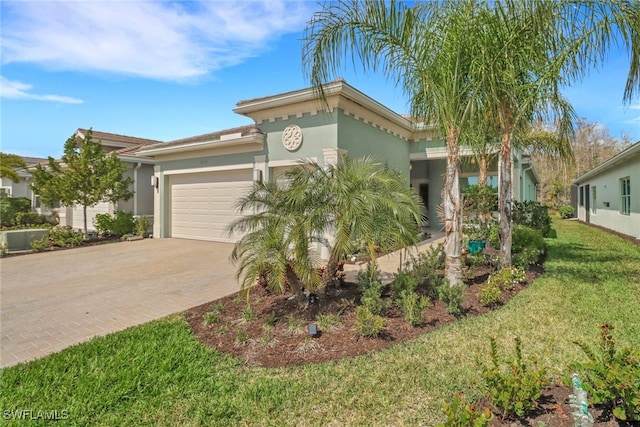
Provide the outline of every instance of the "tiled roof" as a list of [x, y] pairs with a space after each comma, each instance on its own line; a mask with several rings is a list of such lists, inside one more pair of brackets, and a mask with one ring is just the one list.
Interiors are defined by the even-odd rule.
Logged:
[[[115, 142], [119, 142], [129, 144], [134, 144], [137, 146], [144, 146], [156, 144], [160, 143], [163, 141], [141, 138], [128, 136], [104, 132], [92, 130], [93, 139], [98, 140], [106, 140]], [[77, 131], [85, 135], [89, 130], [80, 128]]]

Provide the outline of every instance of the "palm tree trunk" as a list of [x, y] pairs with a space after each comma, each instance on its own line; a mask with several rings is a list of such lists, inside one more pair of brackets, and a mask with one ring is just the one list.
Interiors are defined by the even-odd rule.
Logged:
[[286, 270], [286, 279], [290, 287], [292, 292], [300, 301], [304, 300], [304, 296], [303, 292], [304, 286], [300, 281], [298, 277], [291, 266], [292, 265], [287, 265]]
[[444, 246], [445, 252], [445, 277], [451, 286], [457, 285], [462, 283], [461, 243], [462, 238], [461, 231], [461, 202], [459, 180], [460, 161], [458, 140], [459, 136], [459, 130], [454, 128], [450, 128], [447, 133], [447, 160], [443, 200], [444, 210], [445, 216], [444, 221], [446, 237]]
[[478, 179], [479, 185], [486, 186], [487, 184], [487, 175], [488, 165], [487, 156], [485, 155], [481, 155], [478, 160], [479, 164], [479, 177]]
[[499, 177], [499, 205], [500, 227], [499, 231], [500, 249], [502, 256], [502, 261], [503, 267], [511, 266], [511, 257], [512, 235], [511, 225], [512, 213], [512, 181], [511, 177], [512, 161], [511, 132], [505, 131], [501, 138]]

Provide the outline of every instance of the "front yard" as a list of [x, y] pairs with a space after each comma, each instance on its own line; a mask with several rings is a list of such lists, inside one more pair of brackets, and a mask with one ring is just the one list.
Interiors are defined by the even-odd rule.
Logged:
[[621, 346], [640, 346], [640, 248], [617, 237], [575, 222], [557, 220], [553, 223], [559, 237], [549, 240], [545, 273], [501, 308], [482, 316], [466, 318], [387, 349], [336, 362], [272, 369], [246, 367], [243, 361], [226, 356], [200, 344], [192, 334], [182, 314], [93, 340], [37, 361], [3, 370], [0, 379], [0, 407], [4, 419], [9, 421], [21, 415], [43, 419], [55, 415], [66, 424], [81, 425], [434, 425], [443, 419], [442, 404], [460, 390], [470, 396], [478, 395], [479, 378], [476, 360], [488, 361], [489, 337], [495, 336], [501, 351], [512, 352], [514, 337], [521, 337], [524, 354], [537, 354], [558, 382], [568, 376], [568, 364], [584, 360], [584, 355], [572, 341], [597, 342], [599, 326], [604, 323], [613, 324], [615, 337]]

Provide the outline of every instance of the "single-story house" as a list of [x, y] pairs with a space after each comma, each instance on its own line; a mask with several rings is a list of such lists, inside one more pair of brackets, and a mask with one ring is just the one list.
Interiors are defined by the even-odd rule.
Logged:
[[630, 236], [640, 239], [640, 141], [621, 152], [578, 178], [573, 183], [574, 189], [572, 193], [574, 197], [573, 203], [577, 218], [582, 221], [609, 229]]
[[[173, 141], [141, 147], [136, 155], [155, 160], [154, 182], [154, 237], [172, 237], [229, 242], [236, 242], [241, 236], [228, 234], [226, 230], [237, 214], [235, 207], [236, 199], [248, 190], [254, 181], [275, 179], [302, 159], [310, 159], [322, 165], [335, 164], [341, 152], [353, 157], [371, 156], [402, 173], [411, 187], [421, 195], [427, 207], [432, 228], [440, 228], [436, 208], [441, 202], [446, 160], [445, 140], [429, 127], [415, 125], [407, 118], [394, 112], [340, 79], [323, 86], [327, 102], [319, 100], [316, 91], [310, 88], [238, 102], [234, 112], [252, 118], [253, 124]], [[513, 158], [512, 182], [514, 200], [535, 200], [537, 176], [529, 158], [516, 151]], [[477, 183], [478, 168], [474, 161], [463, 161], [461, 173], [461, 186]], [[497, 186], [497, 165], [489, 171], [490, 183]], [[462, 149], [462, 155], [469, 159], [473, 158], [470, 150]]]
[[0, 191], [5, 195], [9, 197], [24, 197], [30, 199], [33, 207], [35, 207], [37, 203], [37, 199], [32, 192], [30, 187], [32, 176], [29, 170], [30, 167], [47, 160], [43, 158], [26, 157], [22, 157], [27, 167], [26, 169], [19, 169], [16, 171], [19, 177], [19, 182], [14, 182], [9, 178], [0, 178]]
[[[162, 141], [127, 136], [92, 130], [92, 139], [100, 142], [104, 151], [108, 153], [115, 152], [118, 158], [127, 165], [127, 170], [124, 174], [124, 178], [131, 177], [134, 182], [131, 189], [134, 193], [133, 197], [127, 201], [121, 200], [116, 203], [104, 202], [99, 203], [95, 206], [87, 208], [87, 228], [95, 231], [94, 220], [96, 215], [102, 213], [113, 213], [119, 210], [131, 212], [135, 215], [140, 216], [144, 215], [149, 217], [150, 221], [153, 221], [154, 193], [150, 184], [154, 171], [154, 160], [135, 155], [142, 147], [156, 145]], [[70, 226], [76, 229], [84, 229], [83, 206], [57, 206], [53, 209], [58, 212], [60, 225], [65, 226]], [[51, 208], [40, 206], [37, 195], [33, 195], [33, 205], [36, 210], [43, 213], [51, 213]], [[79, 128], [74, 134], [77, 138], [84, 139], [88, 130]], [[25, 179], [29, 184], [31, 177], [30, 172]]]

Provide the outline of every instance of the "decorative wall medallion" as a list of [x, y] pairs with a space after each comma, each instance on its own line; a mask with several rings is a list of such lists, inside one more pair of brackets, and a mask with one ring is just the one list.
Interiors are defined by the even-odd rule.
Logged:
[[302, 131], [300, 127], [296, 125], [288, 125], [284, 130], [282, 137], [282, 142], [285, 148], [290, 151], [293, 151], [299, 148], [302, 143], [303, 136]]

